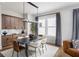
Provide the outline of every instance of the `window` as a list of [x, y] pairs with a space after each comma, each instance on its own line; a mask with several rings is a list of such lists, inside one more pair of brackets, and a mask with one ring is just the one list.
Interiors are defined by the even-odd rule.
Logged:
[[56, 36], [56, 15], [52, 15], [52, 16], [47, 18], [47, 24], [48, 26], [47, 29], [48, 27], [47, 36]]
[[54, 14], [55, 15], [51, 15], [39, 17], [39, 21], [37, 22], [39, 22], [38, 29], [38, 34], [40, 34], [48, 36], [56, 36], [56, 15]]
[[45, 19], [39, 19], [38, 23], [39, 21], [38, 30], [38, 34], [46, 35], [45, 34]]

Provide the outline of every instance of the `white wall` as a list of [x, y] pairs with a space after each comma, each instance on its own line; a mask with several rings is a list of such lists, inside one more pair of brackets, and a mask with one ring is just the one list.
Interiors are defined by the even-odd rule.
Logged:
[[3, 8], [1, 13], [4, 14], [14, 16], [23, 18], [22, 17], [24, 16], [20, 14], [10, 10], [5, 9], [5, 11]]
[[72, 27], [73, 23], [72, 25], [73, 21], [73, 16], [72, 18], [73, 14], [72, 16], [73, 12], [72, 14], [72, 9], [65, 9], [67, 10], [63, 9], [65, 10], [60, 11], [61, 15], [61, 26], [62, 34], [62, 38], [63, 40], [67, 39], [71, 39], [72, 35]]

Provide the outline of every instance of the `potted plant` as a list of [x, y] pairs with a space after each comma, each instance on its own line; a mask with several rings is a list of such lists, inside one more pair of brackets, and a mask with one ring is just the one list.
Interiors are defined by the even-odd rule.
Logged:
[[32, 34], [35, 34], [35, 23], [33, 23], [32, 22], [31, 27]]

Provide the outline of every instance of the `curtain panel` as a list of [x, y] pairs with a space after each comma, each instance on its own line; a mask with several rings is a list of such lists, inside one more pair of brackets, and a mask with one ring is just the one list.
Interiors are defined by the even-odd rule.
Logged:
[[72, 36], [72, 40], [76, 40], [79, 39], [79, 9], [74, 9], [73, 12], [73, 27]]
[[56, 44], [55, 42], [56, 46], [61, 46], [61, 39], [62, 41], [61, 34], [61, 20], [60, 13], [56, 13], [56, 42], [55, 40]]

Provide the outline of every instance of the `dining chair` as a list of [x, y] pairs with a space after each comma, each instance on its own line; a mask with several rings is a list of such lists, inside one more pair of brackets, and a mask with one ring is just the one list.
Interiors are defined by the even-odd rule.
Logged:
[[16, 41], [16, 40], [18, 36], [17, 34], [12, 34], [12, 40], [15, 41]]
[[29, 34], [29, 38], [31, 42], [34, 38], [34, 35], [33, 34]]
[[31, 42], [29, 45], [30, 47], [35, 48], [35, 56], [38, 56], [36, 55], [37, 53], [36, 49], [37, 50], [38, 49], [41, 56], [41, 49], [40, 51], [41, 43], [42, 40], [37, 40], [39, 41]]
[[42, 50], [44, 54], [44, 49], [43, 48], [45, 47], [47, 51], [46, 42], [47, 44], [47, 38], [45, 37], [43, 38], [42, 39], [42, 43], [41, 41], [42, 46]]
[[20, 52], [24, 49], [26, 49], [18, 44], [20, 43], [16, 41], [13, 41], [13, 50], [12, 57], [14, 53], [15, 50], [17, 53], [17, 58], [19, 53]]

